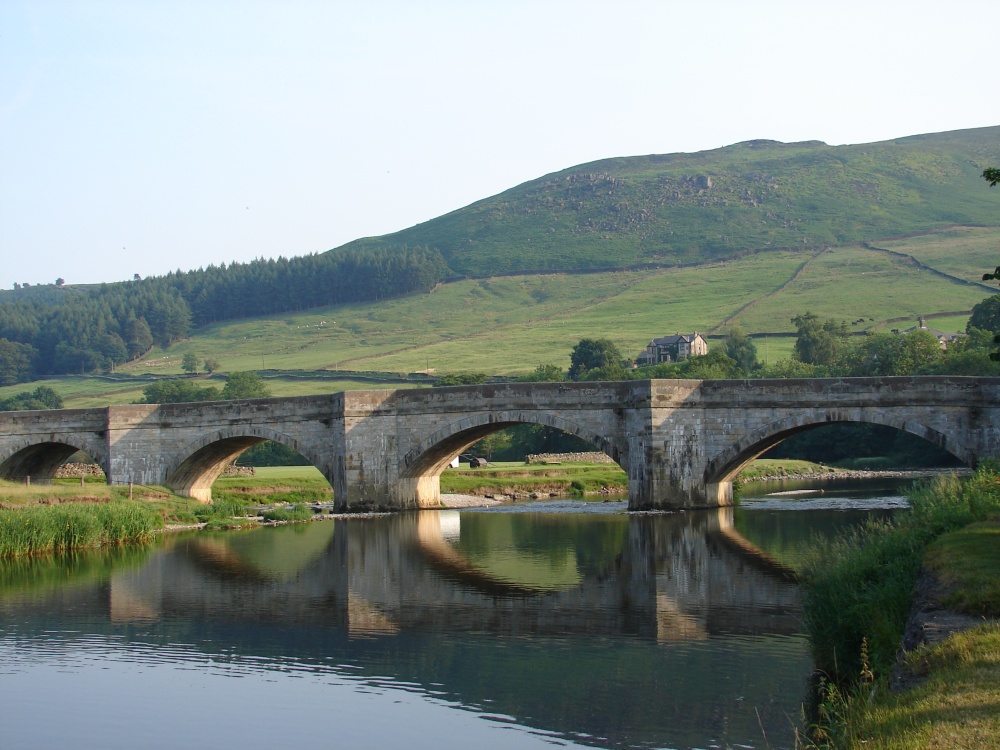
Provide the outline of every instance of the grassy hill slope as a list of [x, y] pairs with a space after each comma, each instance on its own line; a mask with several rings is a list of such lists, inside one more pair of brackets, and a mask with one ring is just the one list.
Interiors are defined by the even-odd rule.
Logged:
[[480, 277], [508, 273], [621, 268], [645, 264], [673, 265], [727, 259], [764, 248], [797, 248], [847, 244], [957, 225], [994, 226], [1000, 224], [1000, 198], [986, 189], [980, 177], [983, 168], [1000, 163], [1000, 126], [911, 137], [871, 144], [831, 146], [818, 142], [784, 144], [772, 141], [751, 141], [706, 152], [606, 159], [550, 174], [420, 225], [386, 236], [355, 241], [344, 248], [419, 244], [439, 248], [455, 274]]
[[[954, 229], [870, 246], [854, 245], [804, 251], [775, 250], [695, 267], [590, 273], [507, 276], [442, 284], [433, 292], [377, 303], [324, 308], [275, 318], [238, 321], [208, 326], [167, 350], [156, 348], [146, 357], [121, 369], [123, 375], [179, 375], [185, 352], [218, 358], [223, 371], [252, 370], [270, 372], [269, 384], [276, 395], [320, 393], [357, 388], [404, 387], [351, 378], [351, 371], [416, 372], [429, 367], [439, 374], [464, 371], [510, 374], [526, 373], [542, 362], [568, 367], [570, 349], [583, 337], [610, 337], [627, 355], [636, 356], [652, 337], [682, 331], [723, 332], [734, 322], [756, 336], [759, 353], [769, 361], [789, 356], [793, 344], [791, 316], [809, 310], [819, 315], [855, 323], [851, 332], [915, 325], [918, 316], [966, 311], [995, 290], [976, 281], [984, 268], [994, 267], [1000, 229]], [[76, 377], [45, 381], [63, 395], [69, 407], [137, 401], [146, 381]], [[967, 314], [931, 318], [931, 325], [945, 331], [963, 330]], [[2, 398], [38, 384], [0, 387]], [[321, 377], [308, 374], [320, 370], [332, 371]]]

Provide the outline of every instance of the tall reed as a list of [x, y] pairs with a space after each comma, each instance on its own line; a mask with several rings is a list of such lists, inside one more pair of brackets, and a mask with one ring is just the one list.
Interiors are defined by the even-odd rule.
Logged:
[[72, 504], [30, 507], [0, 511], [0, 557], [12, 557], [134, 543], [148, 542], [152, 537], [153, 530], [160, 524], [156, 514], [139, 504], [120, 501], [98, 504]]

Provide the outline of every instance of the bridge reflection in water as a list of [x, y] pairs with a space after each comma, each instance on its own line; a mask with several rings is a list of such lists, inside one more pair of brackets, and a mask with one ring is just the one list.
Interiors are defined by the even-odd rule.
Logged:
[[[552, 515], [550, 530], [564, 526], [540, 567], [531, 552], [507, 554], [504, 567], [488, 555], [467, 554], [449, 538], [462, 518], [474, 529], [488, 518], [484, 513], [423, 512], [378, 519], [314, 524], [290, 530], [296, 538], [282, 541], [280, 552], [256, 537], [191, 536], [163, 549], [143, 569], [111, 577], [111, 618], [122, 621], [137, 613], [141, 619], [197, 612], [228, 618], [252, 617], [272, 622], [303, 622], [342, 625], [352, 633], [393, 632], [410, 629], [511, 634], [625, 634], [665, 640], [707, 637], [711, 632], [791, 634], [798, 631], [800, 613], [793, 573], [744, 540], [733, 528], [731, 507], [695, 513], [639, 517], [607, 516], [597, 521], [614, 545], [600, 562], [588, 560], [585, 569], [566, 570], [566, 552], [574, 553], [574, 529], [565, 514]], [[510, 515], [500, 520], [516, 523], [524, 518]], [[283, 550], [294, 549], [291, 565]], [[533, 576], [531, 567], [544, 569]]]
[[[16, 622], [22, 635], [35, 623], [46, 639], [79, 637], [80, 631], [120, 637], [125, 633], [143, 643], [190, 644], [201, 653], [246, 657], [281, 671], [289, 658], [297, 664], [352, 664], [364, 674], [385, 675], [443, 694], [463, 706], [487, 706], [523, 724], [569, 737], [580, 731], [608, 738], [609, 744], [700, 744], [713, 737], [731, 743], [759, 739], [762, 725], [775, 748], [791, 733], [810, 667], [805, 641], [798, 634], [800, 612], [794, 576], [733, 531], [731, 508], [668, 515], [559, 515], [426, 512], [323, 522], [248, 533], [179, 535], [163, 539], [140, 566], [114, 571], [106, 582], [69, 586], [44, 593], [0, 594], [0, 624]], [[85, 616], [85, 627], [71, 618]]]

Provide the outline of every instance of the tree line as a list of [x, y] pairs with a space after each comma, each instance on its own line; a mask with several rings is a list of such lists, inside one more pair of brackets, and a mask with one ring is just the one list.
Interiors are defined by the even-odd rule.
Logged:
[[89, 288], [59, 286], [57, 295], [0, 303], [0, 386], [58, 375], [108, 370], [145, 354], [155, 344], [165, 347], [189, 334], [193, 328], [220, 321], [276, 314], [329, 305], [376, 301], [415, 292], [427, 292], [451, 273], [437, 249], [403, 246], [398, 247], [350, 250], [292, 258], [265, 259], [201, 269]]

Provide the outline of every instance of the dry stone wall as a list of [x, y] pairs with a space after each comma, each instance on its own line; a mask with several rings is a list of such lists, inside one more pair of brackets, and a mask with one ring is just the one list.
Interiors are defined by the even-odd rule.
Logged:
[[535, 463], [539, 464], [556, 463], [587, 463], [614, 464], [615, 462], [611, 457], [602, 452], [578, 452], [574, 453], [559, 453], [529, 454], [526, 458], [526, 463], [531, 464]]
[[[55, 473], [55, 477], [60, 478], [73, 478], [83, 476], [104, 476], [104, 471], [99, 465], [72, 462], [64, 464], [57, 469]], [[221, 476], [255, 476], [255, 467], [251, 466], [242, 466], [232, 465], [226, 467]]]

